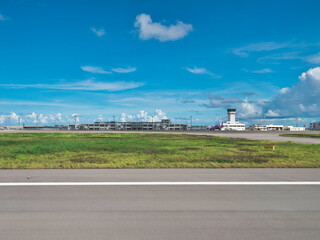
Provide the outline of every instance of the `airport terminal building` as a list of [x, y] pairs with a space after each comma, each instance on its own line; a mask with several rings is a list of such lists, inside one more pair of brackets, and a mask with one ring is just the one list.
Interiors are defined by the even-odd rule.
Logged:
[[186, 124], [177, 124], [171, 123], [170, 119], [164, 119], [159, 122], [118, 122], [114, 121], [106, 122], [105, 121], [99, 122], [90, 123], [70, 124], [68, 127], [69, 130], [89, 130], [87, 131], [93, 130], [100, 131], [117, 130], [122, 131], [120, 130], [129, 131], [162, 131], [160, 130], [169, 131], [179, 131], [188, 130], [190, 127]]

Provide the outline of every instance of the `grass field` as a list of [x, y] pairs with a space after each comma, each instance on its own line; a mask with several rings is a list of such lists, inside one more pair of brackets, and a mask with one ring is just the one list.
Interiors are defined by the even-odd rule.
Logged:
[[[278, 167], [282, 168], [291, 167], [320, 167], [320, 146], [316, 144], [303, 144], [288, 142], [280, 142], [274, 143], [266, 141], [259, 141], [243, 139], [230, 139], [221, 137], [177, 134], [140, 134], [128, 133], [124, 134], [108, 133], [0, 133], [0, 169], [26, 169], [49, 168], [196, 168], [259, 167]], [[275, 145], [275, 150], [265, 149], [264, 145]]]
[[301, 134], [297, 133], [295, 134], [280, 134], [280, 136], [291, 137], [295, 137], [310, 138], [320, 138], [320, 134]]

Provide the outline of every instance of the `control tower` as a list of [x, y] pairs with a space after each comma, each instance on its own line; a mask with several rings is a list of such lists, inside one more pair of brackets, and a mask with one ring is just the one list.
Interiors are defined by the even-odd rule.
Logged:
[[235, 117], [236, 109], [227, 109], [228, 115], [228, 121], [231, 123], [236, 123]]

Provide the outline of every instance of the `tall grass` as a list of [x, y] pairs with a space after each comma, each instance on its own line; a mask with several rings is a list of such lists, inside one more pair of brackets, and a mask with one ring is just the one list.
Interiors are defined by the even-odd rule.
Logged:
[[[315, 144], [304, 144], [288, 142], [280, 142], [274, 143], [266, 141], [259, 141], [243, 139], [230, 139], [221, 137], [179, 134], [150, 134], [128, 133], [124, 134], [110, 133], [0, 133], [0, 168], [5, 169], [50, 168], [214, 168], [237, 167], [320, 167], [320, 146]], [[276, 145], [276, 150], [265, 149], [264, 145]]]

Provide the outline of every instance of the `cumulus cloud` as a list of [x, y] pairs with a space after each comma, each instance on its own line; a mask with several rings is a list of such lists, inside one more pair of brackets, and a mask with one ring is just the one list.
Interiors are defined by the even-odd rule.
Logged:
[[91, 29], [93, 33], [94, 33], [99, 37], [100, 37], [106, 34], [104, 28], [97, 29], [93, 27], [89, 28]]
[[68, 116], [64, 116], [60, 113], [54, 114], [50, 114], [46, 115], [46, 114], [32, 112], [31, 114], [26, 115], [24, 121], [29, 124], [31, 123], [32, 124], [47, 125], [54, 125], [67, 124], [73, 122], [74, 122], [72, 118], [71, 120]]
[[136, 71], [136, 68], [132, 67], [127, 67], [129, 68], [114, 68], [110, 69], [114, 72], [121, 73], [128, 73]]
[[239, 108], [239, 117], [242, 118], [255, 118], [260, 117], [263, 111], [262, 107], [259, 106], [251, 102], [246, 98], [240, 105]]
[[281, 114], [277, 112], [269, 109], [267, 112], [266, 114], [265, 112], [265, 116], [270, 117], [279, 117], [280, 115]]
[[131, 114], [122, 113], [120, 119], [121, 122], [139, 121], [143, 121], [145, 122], [149, 121], [149, 122], [153, 121], [154, 122], [158, 122], [162, 120], [163, 119], [167, 119], [166, 113], [161, 110], [162, 109], [156, 109], [154, 113], [150, 115], [149, 113], [144, 110], [139, 111], [139, 113], [135, 114], [137, 115]]
[[200, 68], [193, 66], [195, 67], [191, 68], [186, 67], [185, 69], [190, 72], [194, 74], [209, 75], [215, 78], [221, 78], [221, 76], [215, 74], [209, 71], [205, 68]]
[[71, 117], [67, 115], [63, 116], [61, 113], [51, 114], [46, 114], [33, 112], [28, 114], [18, 114], [14, 112], [10, 112], [10, 114], [4, 115], [0, 115], [0, 124], [9, 125], [18, 125], [19, 120], [21, 124], [30, 125], [66, 125], [70, 123], [74, 123], [74, 117], [76, 117], [78, 123], [80, 119], [80, 114], [72, 114], [72, 117]]
[[95, 81], [92, 79], [91, 79], [83, 81], [58, 84], [0, 84], [0, 87], [15, 88], [29, 88], [48, 89], [71, 90], [76, 90], [99, 91], [118, 91], [137, 88], [143, 86], [144, 84], [145, 83], [137, 82], [125, 82], [121, 81], [115, 82], [101, 82]]
[[299, 77], [300, 81], [290, 87], [286, 87], [279, 90], [278, 94], [272, 99], [269, 101], [261, 101], [251, 102], [251, 103], [247, 100], [240, 104], [240, 117], [245, 118], [257, 118], [261, 117], [278, 118], [299, 117], [316, 117], [320, 115], [320, 67], [315, 67], [317, 68], [312, 68], [307, 71], [302, 73]]
[[0, 115], [0, 124], [4, 124], [6, 119], [6, 116], [4, 115]]
[[108, 71], [107, 71], [100, 67], [94, 66], [81, 66], [80, 68], [84, 71], [92, 73], [108, 74], [112, 73]]
[[270, 51], [283, 48], [288, 46], [288, 44], [286, 43], [267, 42], [262, 42], [260, 43], [256, 43], [244, 46], [233, 50], [232, 52], [236, 55], [243, 57], [247, 57], [248, 56], [250, 52], [255, 52]]
[[153, 22], [149, 14], [141, 14], [136, 17], [136, 20], [134, 26], [137, 28], [139, 32], [139, 38], [143, 40], [146, 40], [154, 38], [162, 42], [167, 41], [173, 41], [184, 38], [190, 32], [194, 29], [193, 28], [191, 24], [186, 24], [180, 21], [179, 21], [174, 25], [167, 26], [163, 25], [162, 24], [157, 22]]
[[281, 112], [281, 115], [296, 116], [304, 116], [308, 115], [313, 116], [319, 115], [320, 111], [320, 105], [319, 107], [320, 97], [320, 67], [315, 67], [317, 68], [312, 68], [307, 71], [302, 73], [299, 77], [300, 82], [297, 83], [290, 87], [285, 88], [281, 89], [271, 104], [274, 109], [279, 109], [279, 112]]
[[0, 124], [13, 125], [17, 125], [19, 122], [19, 120], [21, 124], [24, 121], [21, 118], [21, 116], [14, 112], [10, 112], [9, 114], [5, 115], [0, 115]]
[[47, 124], [48, 122], [48, 116], [46, 116], [43, 114], [36, 114], [34, 111], [33, 113], [26, 115], [26, 118], [30, 120], [31, 120], [32, 123], [37, 124], [37, 123], [40, 124]]

